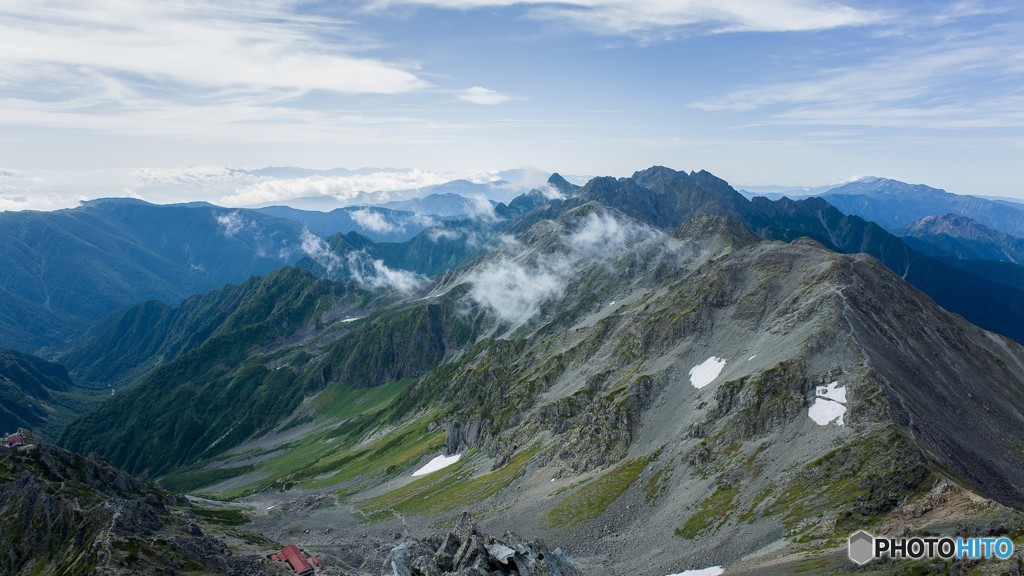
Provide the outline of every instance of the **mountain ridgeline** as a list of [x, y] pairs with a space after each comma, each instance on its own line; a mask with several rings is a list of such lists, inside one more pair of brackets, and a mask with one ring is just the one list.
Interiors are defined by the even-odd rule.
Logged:
[[953, 194], [948, 192], [923, 185], [915, 185], [884, 178], [876, 178], [854, 182], [834, 188], [823, 194], [823, 198], [846, 214], [852, 214], [877, 223], [889, 230], [895, 231], [904, 228], [925, 217], [952, 214], [968, 217], [990, 228], [1018, 237], [1024, 237], [1024, 205], [1009, 204], [975, 196]]
[[929, 255], [939, 258], [951, 257], [957, 260], [974, 260], [1007, 262], [1019, 265], [1024, 264], [1024, 240], [985, 226], [966, 216], [949, 214], [925, 217], [898, 231], [906, 243]]
[[0, 245], [7, 247], [0, 256], [0, 296], [6, 304], [0, 312], [0, 344], [28, 350], [57, 345], [85, 331], [92, 323], [125, 306], [149, 299], [177, 302], [182, 298], [257, 274], [263, 274], [302, 257], [299, 224], [210, 206], [157, 206], [129, 199], [95, 200], [75, 209], [52, 212], [0, 212]]
[[329, 214], [274, 207], [260, 210], [228, 209], [201, 203], [160, 206], [133, 199], [103, 199], [86, 202], [78, 208], [51, 212], [0, 212], [0, 287], [0, 346], [32, 353], [45, 351], [49, 356], [111, 314], [145, 300], [157, 300], [173, 306], [189, 296], [269, 272], [305, 258], [324, 236], [354, 231], [376, 240], [407, 240], [434, 222], [430, 217], [402, 211], [370, 207], [341, 209]]
[[[1022, 429], [1024, 422], [1024, 347], [972, 323], [1024, 340], [1021, 293], [926, 256], [875, 224], [843, 214], [823, 200], [748, 200], [712, 174], [654, 167], [627, 178], [596, 178], [580, 189], [551, 180], [563, 199], [534, 194], [510, 203], [485, 222], [447, 223], [401, 244], [376, 243], [354, 234], [335, 236], [303, 265], [323, 276], [362, 257], [359, 273], [340, 284], [291, 267], [167, 307], [145, 304], [106, 327], [72, 365], [99, 378], [126, 378], [150, 369], [133, 388], [119, 393], [67, 428], [61, 443], [73, 450], [99, 452], [124, 468], [174, 487], [226, 499], [274, 497], [289, 513], [253, 519], [274, 533], [296, 534], [319, 521], [360, 530], [425, 530], [467, 509], [496, 529], [512, 527], [529, 537], [556, 535], [585, 573], [681, 571], [680, 558], [752, 573], [785, 542], [791, 558], [773, 569], [794, 572], [809, 554], [827, 570], [845, 566], [835, 544], [858, 528], [905, 526], [923, 510], [955, 508], [969, 527], [1022, 522], [1008, 507], [1024, 508]], [[419, 478], [409, 474], [440, 452], [462, 456], [455, 464]], [[335, 551], [342, 535], [313, 531], [310, 542]], [[998, 503], [956, 508], [972, 491]], [[108, 369], [103, 358], [132, 357]]]

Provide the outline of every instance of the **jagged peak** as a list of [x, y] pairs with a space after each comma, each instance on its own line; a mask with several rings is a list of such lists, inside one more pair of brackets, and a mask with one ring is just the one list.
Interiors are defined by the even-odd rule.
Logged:
[[581, 187], [577, 185], [570, 183], [557, 172], [551, 174], [547, 181], [547, 183], [563, 195], [568, 196], [574, 195]]
[[644, 188], [650, 188], [655, 185], [670, 182], [678, 182], [688, 180], [690, 176], [685, 172], [677, 171], [667, 167], [657, 165], [635, 173], [629, 178]]

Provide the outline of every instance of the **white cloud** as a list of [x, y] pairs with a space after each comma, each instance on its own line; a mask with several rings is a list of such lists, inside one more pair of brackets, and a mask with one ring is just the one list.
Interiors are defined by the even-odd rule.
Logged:
[[552, 173], [534, 168], [525, 167], [512, 170], [504, 171], [492, 177], [498, 181], [493, 183], [513, 197], [532, 190], [539, 190], [547, 199], [561, 199], [565, 197], [547, 182]]
[[56, 190], [50, 189], [51, 183], [43, 172], [35, 171], [28, 171], [0, 168], [0, 211], [49, 210], [72, 208], [88, 198], [80, 194], [70, 194], [62, 190]]
[[485, 196], [481, 194], [477, 194], [468, 198], [471, 202], [470, 209], [471, 211], [470, 216], [477, 219], [488, 221], [493, 221], [497, 220], [497, 214], [495, 213], [494, 206], [490, 200]]
[[[222, 234], [227, 238], [231, 238], [245, 227], [245, 222], [241, 215], [236, 210], [227, 214], [217, 216], [216, 220], [222, 229]], [[306, 240], [303, 236], [303, 244], [305, 245]]]
[[495, 105], [503, 103], [511, 99], [511, 97], [496, 91], [482, 87], [476, 86], [461, 91], [456, 94], [459, 99], [469, 102], [482, 105]]
[[420, 275], [409, 271], [398, 269], [393, 269], [385, 265], [381, 259], [371, 259], [365, 251], [348, 253], [348, 265], [349, 271], [354, 281], [369, 288], [389, 288], [404, 293], [410, 293], [421, 287], [426, 280]]
[[[175, 84], [179, 89], [208, 91], [206, 95], [217, 98], [229, 94], [240, 97], [271, 90], [277, 98], [319, 90], [349, 93], [399, 93], [419, 89], [426, 84], [401, 66], [367, 58], [353, 56], [321, 38], [346, 32], [347, 23], [295, 14], [293, 1], [269, 0], [255, 4], [234, 0], [211, 3], [155, 3], [108, 0], [84, 3], [29, 0], [0, 6], [0, 60], [6, 81], [59, 87], [61, 78], [74, 77], [88, 81], [93, 91], [80, 97], [101, 96], [119, 101], [137, 98], [140, 83], [127, 83], [126, 76], [141, 77], [160, 85]], [[68, 93], [65, 85], [57, 93]]]
[[566, 237], [566, 244], [572, 248], [592, 258], [599, 259], [606, 259], [614, 256], [624, 248], [656, 237], [659, 233], [649, 228], [631, 223], [621, 223], [610, 214], [599, 214], [591, 212], [583, 221], [583, 225]]
[[84, 198], [80, 196], [49, 195], [43, 196], [29, 196], [19, 195], [11, 197], [0, 195], [0, 212], [7, 211], [14, 211], [37, 210], [46, 211], [76, 207]]
[[1011, 10], [1005, 6], [991, 6], [975, 1], [965, 1], [956, 2], [950, 6], [946, 7], [933, 18], [934, 23], [941, 25], [950, 22], [962, 19], [976, 16], [1001, 14]]
[[553, 186], [547, 183], [542, 184], [535, 189], [539, 190], [544, 197], [549, 200], [561, 199], [565, 199], [565, 196]]
[[464, 235], [464, 232], [460, 230], [451, 229], [440, 227], [429, 228], [427, 232], [429, 237], [433, 242], [437, 242], [441, 240], [456, 240], [460, 238]]
[[289, 200], [305, 197], [331, 197], [343, 205], [353, 203], [360, 199], [361, 193], [376, 192], [373, 202], [385, 202], [392, 198], [387, 193], [414, 189], [446, 182], [452, 179], [450, 174], [414, 169], [410, 170], [385, 170], [341, 176], [314, 176], [298, 178], [267, 178], [242, 186], [233, 193], [219, 198], [217, 203], [228, 206], [248, 206], [272, 203], [285, 203]]
[[379, 7], [391, 5], [421, 5], [452, 9], [468, 9], [510, 6], [534, 6], [532, 13], [536, 18], [566, 20], [592, 31], [605, 34], [626, 34], [699, 25], [709, 26], [712, 32], [762, 31], [806, 31], [872, 24], [883, 20], [882, 14], [854, 8], [840, 3], [815, 0], [763, 0], [757, 3], [746, 0], [647, 0], [640, 2], [625, 0], [568, 0], [556, 3], [545, 0], [376, 0], [370, 4]]
[[128, 0], [99, 0], [92, 2], [25, 1], [0, 3], [0, 125], [85, 131], [109, 134], [223, 142], [309, 142], [336, 141], [342, 135], [361, 142], [390, 126], [407, 126], [418, 121], [397, 115], [372, 115], [318, 111], [296, 101], [309, 94], [405, 94], [428, 87], [411, 62], [386, 62], [367, 55], [374, 46], [353, 23], [299, 13], [299, 4], [291, 0], [195, 2], [132, 2]]
[[407, 218], [402, 220], [403, 225], [409, 223], [424, 227], [430, 227], [434, 226], [438, 223], [433, 216], [426, 214], [414, 213]]
[[539, 312], [540, 307], [546, 300], [563, 296], [571, 266], [567, 259], [560, 255], [540, 256], [535, 264], [526, 266], [507, 259], [501, 259], [469, 274], [468, 280], [471, 284], [470, 297], [478, 303], [494, 311], [501, 320], [514, 324], [522, 323]]
[[589, 213], [582, 227], [567, 237], [568, 244], [578, 250], [592, 257], [599, 257], [617, 252], [626, 244], [626, 230], [616, 219], [609, 215], [603, 214]]
[[[24, 170], [0, 168], [0, 210], [48, 210], [76, 207], [81, 201], [114, 195], [134, 197], [158, 204], [194, 201], [206, 201], [229, 208], [288, 203], [299, 198], [327, 198], [335, 200], [339, 206], [377, 204], [393, 200], [404, 200], [425, 195], [427, 187], [461, 179], [490, 185], [489, 196], [506, 200], [533, 187], [542, 187], [548, 173], [534, 169], [519, 169], [504, 171], [469, 170], [455, 171], [385, 168], [361, 169], [338, 173], [333, 171], [301, 176], [221, 166], [189, 166], [185, 167], [147, 167], [130, 169]], [[428, 215], [418, 215], [398, 225], [432, 226], [434, 222]], [[492, 211], [485, 199], [475, 198], [481, 217], [489, 217]]]
[[303, 229], [300, 237], [301, 241], [301, 250], [315, 262], [325, 269], [329, 275], [340, 267], [341, 263], [340, 259], [319, 236], [314, 235], [307, 229]]
[[363, 209], [350, 212], [349, 214], [358, 225], [367, 230], [380, 233], [386, 233], [398, 231], [400, 227], [388, 221], [378, 212], [367, 209]]

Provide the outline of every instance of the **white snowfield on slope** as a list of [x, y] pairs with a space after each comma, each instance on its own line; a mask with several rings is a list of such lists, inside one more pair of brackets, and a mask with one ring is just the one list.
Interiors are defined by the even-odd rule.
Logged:
[[435, 471], [440, 470], [457, 462], [461, 457], [460, 453], [450, 456], [444, 456], [443, 454], [434, 458], [425, 465], [413, 473], [412, 476], [420, 476], [428, 474]]
[[706, 386], [712, 382], [720, 375], [726, 364], [725, 359], [712, 356], [699, 365], [693, 367], [689, 372], [691, 384], [696, 388], [700, 389]]
[[816, 388], [816, 398], [814, 403], [809, 407], [808, 416], [818, 424], [824, 427], [833, 421], [839, 426], [844, 426], [844, 417], [846, 410], [846, 386], [838, 387], [838, 381], [834, 381], [827, 386], [820, 386]]

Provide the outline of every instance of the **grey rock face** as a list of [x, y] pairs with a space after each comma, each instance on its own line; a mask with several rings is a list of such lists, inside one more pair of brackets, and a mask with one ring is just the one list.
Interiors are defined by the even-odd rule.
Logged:
[[193, 570], [198, 564], [205, 572], [237, 576], [269, 575], [277, 573], [257, 555], [236, 555], [225, 542], [184, 519], [170, 507], [189, 507], [188, 501], [168, 494], [114, 467], [94, 455], [84, 456], [44, 443], [36, 444], [6, 455], [0, 462], [0, 575], [51, 574], [92, 574], [111, 575], [174, 574]]
[[480, 441], [482, 433], [483, 425], [479, 417], [474, 417], [465, 422], [456, 421], [450, 422], [445, 425], [445, 449], [448, 454], [454, 454], [464, 450], [475, 445]]

